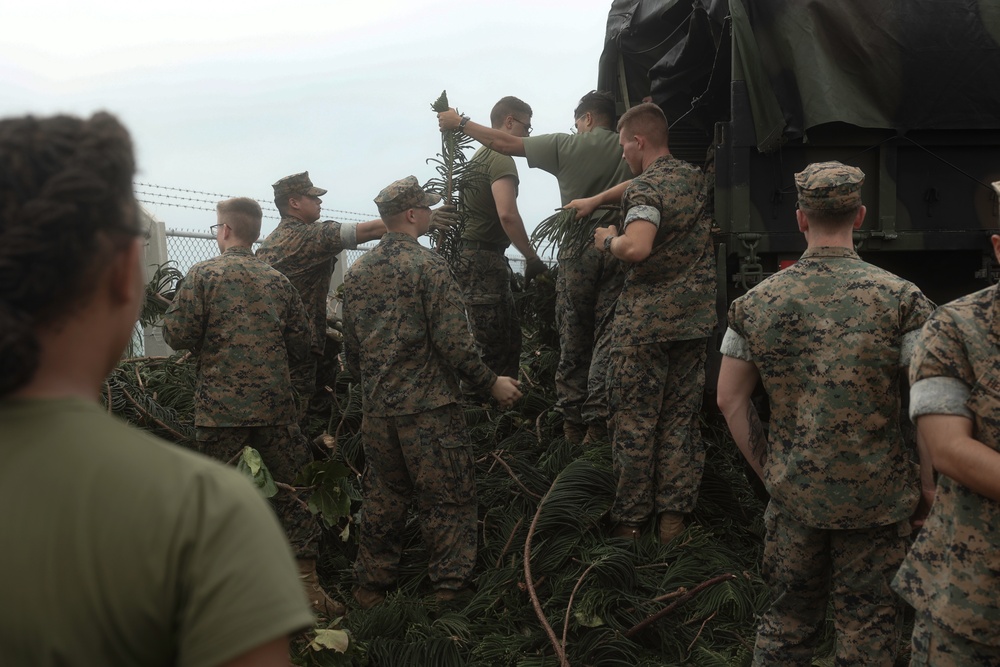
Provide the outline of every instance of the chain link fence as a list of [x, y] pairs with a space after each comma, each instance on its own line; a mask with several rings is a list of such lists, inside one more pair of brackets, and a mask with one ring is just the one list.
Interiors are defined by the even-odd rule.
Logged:
[[[209, 259], [218, 255], [219, 251], [215, 236], [207, 233], [182, 230], [166, 230], [167, 254], [169, 259], [177, 269], [186, 274], [193, 264]], [[376, 244], [372, 243], [360, 246], [356, 249], [345, 249], [340, 257], [345, 271], [364, 253]], [[508, 260], [513, 271], [523, 275], [527, 262], [518, 254], [514, 256], [508, 255]], [[261, 244], [254, 243], [254, 251]]]

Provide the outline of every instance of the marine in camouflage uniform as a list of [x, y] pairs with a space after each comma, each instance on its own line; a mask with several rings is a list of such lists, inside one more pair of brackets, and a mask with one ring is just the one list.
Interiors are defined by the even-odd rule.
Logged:
[[[556, 282], [556, 323], [559, 331], [560, 355], [556, 373], [556, 409], [564, 415], [566, 438], [579, 443], [588, 431], [592, 439], [605, 437], [608, 416], [607, 384], [611, 328], [615, 304], [625, 278], [619, 261], [588, 246], [559, 248], [559, 270]], [[529, 166], [547, 171], [557, 178], [562, 204], [602, 192], [628, 179], [631, 175], [623, 162], [616, 132], [612, 129], [615, 113], [614, 100], [608, 94], [592, 91], [582, 98], [574, 113], [576, 134], [557, 133], [524, 137], [513, 137], [488, 127], [466, 120], [461, 126], [464, 132], [497, 152], [526, 158]], [[618, 212], [601, 211], [580, 224], [605, 226], [618, 222]], [[441, 129], [457, 129], [461, 119], [454, 110], [438, 114]]]
[[[860, 193], [865, 175], [858, 169], [833, 162], [812, 164], [795, 176], [799, 199], [798, 224], [809, 245], [796, 264], [768, 278], [731, 304], [718, 388], [719, 403], [736, 441], [772, 496], [765, 514], [766, 535], [762, 574], [772, 593], [772, 604], [759, 622], [754, 665], [811, 665], [831, 601], [837, 638], [836, 665], [893, 665], [898, 645], [899, 603], [889, 584], [903, 557], [920, 491], [919, 468], [900, 431], [900, 379], [922, 325], [934, 306], [913, 284], [861, 260], [853, 249], [851, 233], [865, 218]], [[749, 397], [760, 378], [772, 406], [769, 433], [765, 435]]]
[[624, 156], [635, 176], [625, 191], [622, 203], [624, 221], [620, 237], [614, 227], [596, 232], [594, 245], [619, 257], [627, 267], [624, 285], [616, 307], [612, 332], [609, 401], [613, 458], [618, 481], [611, 517], [619, 525], [614, 535], [635, 536], [649, 517], [658, 516], [658, 537], [666, 543], [683, 529], [683, 516], [694, 508], [704, 464], [704, 450], [697, 424], [704, 388], [707, 337], [716, 324], [714, 266], [709, 221], [703, 214], [702, 175], [700, 169], [669, 155], [666, 120], [657, 106], [648, 103], [628, 110], [619, 123]]
[[[531, 246], [517, 207], [518, 173], [513, 159], [484, 146], [475, 153], [471, 160], [473, 182], [462, 189], [462, 204], [467, 216], [460, 243], [460, 258], [453, 270], [456, 279], [463, 289], [470, 323], [484, 361], [489, 368], [499, 375], [517, 376], [519, 370], [522, 336], [511, 285], [513, 277], [505, 251], [512, 242], [528, 261], [525, 273], [526, 282], [547, 268]], [[513, 136], [524, 137], [530, 132], [531, 109], [525, 102], [513, 97], [504, 97], [494, 105], [491, 114], [492, 127]]]
[[[317, 366], [323, 355], [326, 338], [326, 301], [337, 257], [344, 249], [355, 249], [359, 244], [379, 238], [386, 231], [381, 219], [357, 224], [344, 223], [328, 220], [319, 222], [321, 198], [328, 191], [314, 186], [307, 171], [283, 177], [273, 184], [275, 203], [281, 215], [280, 222], [261, 244], [256, 253], [257, 257], [285, 275], [298, 292], [309, 317], [312, 338], [311, 353], [294, 372], [304, 375], [315, 391]], [[307, 402], [313, 392], [303, 397]]]
[[[1000, 467], [1000, 292], [995, 286], [941, 306], [925, 325], [910, 366], [910, 414], [914, 418], [939, 471], [931, 512], [892, 584], [916, 610], [917, 616], [912, 642], [912, 665], [926, 666], [1000, 665], [1000, 476], [996, 472]], [[1000, 236], [991, 237], [995, 252], [1000, 259]]]
[[429, 578], [439, 596], [469, 586], [476, 555], [477, 523], [473, 450], [465, 429], [464, 414], [458, 403], [461, 396], [460, 381], [475, 391], [490, 391], [502, 404], [507, 400], [493, 391], [502, 380], [482, 362], [469, 328], [461, 292], [443, 258], [419, 244], [416, 237], [425, 231], [430, 215], [424, 211], [441, 197], [424, 193], [412, 176], [387, 186], [374, 200], [391, 230], [376, 247], [357, 260], [345, 275], [344, 294], [345, 359], [353, 375], [361, 380], [363, 407], [362, 440], [366, 458], [358, 553], [354, 571], [361, 587], [354, 594], [363, 607], [379, 603], [387, 589], [395, 584], [408, 508], [413, 500], [429, 552]]
[[[248, 445], [258, 450], [276, 481], [292, 484], [299, 471], [312, 460], [297, 423], [296, 392], [308, 390], [304, 377], [291, 375], [290, 368], [301, 367], [313, 343], [312, 330], [298, 294], [286, 277], [253, 256], [250, 246], [260, 232], [259, 205], [255, 226], [231, 208], [231, 202], [242, 202], [253, 209], [256, 203], [243, 198], [220, 203], [216, 231], [222, 255], [194, 265], [183, 279], [163, 321], [164, 340], [175, 349], [190, 349], [197, 358], [197, 381], [194, 399], [198, 450], [221, 461], [230, 461]], [[287, 492], [281, 491], [271, 500], [298, 558], [316, 558], [318, 527], [312, 514]]]

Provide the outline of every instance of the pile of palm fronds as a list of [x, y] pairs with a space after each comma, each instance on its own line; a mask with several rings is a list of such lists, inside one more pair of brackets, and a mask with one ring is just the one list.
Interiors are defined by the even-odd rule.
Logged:
[[[361, 406], [358, 386], [342, 371], [331, 391], [331, 413], [313, 421], [311, 436], [323, 431], [333, 437], [314, 453], [319, 462], [299, 483], [315, 509], [329, 513], [320, 572], [328, 589], [349, 605], [348, 617], [331, 622], [330, 627], [349, 631], [351, 642], [346, 654], [330, 647], [344, 636], [334, 633], [315, 635], [312, 647], [301, 646], [295, 660], [304, 665], [576, 665], [749, 665], [754, 633], [754, 615], [764, 609], [766, 593], [757, 573], [762, 536], [761, 503], [748, 485], [741, 460], [715, 417], [701, 422], [708, 458], [699, 501], [689, 530], [667, 547], [648, 536], [636, 542], [609, 538], [607, 514], [615, 492], [608, 444], [584, 448], [570, 446], [561, 436], [561, 417], [552, 410], [557, 350], [552, 347], [551, 283], [541, 282], [518, 297], [526, 325], [522, 375], [525, 397], [511, 411], [470, 404], [466, 411], [469, 433], [476, 450], [480, 527], [476, 593], [459, 608], [440, 609], [426, 579], [427, 554], [415, 516], [406, 527], [398, 590], [379, 606], [367, 611], [353, 607], [351, 565], [356, 549], [355, 522], [364, 457], [360, 441]], [[104, 389], [109, 409], [165, 438], [184, 443], [191, 440], [194, 363], [188, 356], [123, 360]], [[316, 475], [338, 476], [335, 495], [318, 487]]]

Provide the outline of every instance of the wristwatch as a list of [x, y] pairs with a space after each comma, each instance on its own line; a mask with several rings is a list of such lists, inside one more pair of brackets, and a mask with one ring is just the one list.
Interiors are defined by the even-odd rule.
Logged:
[[459, 123], [458, 128], [459, 130], [464, 132], [465, 127], [470, 118], [469, 116], [463, 114]]
[[613, 235], [608, 235], [605, 239], [603, 246], [603, 252], [610, 252], [613, 239], [617, 237]]

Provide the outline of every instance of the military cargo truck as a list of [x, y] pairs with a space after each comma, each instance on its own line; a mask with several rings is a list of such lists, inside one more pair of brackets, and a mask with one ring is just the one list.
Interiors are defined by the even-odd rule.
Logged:
[[988, 238], [997, 228], [998, 202], [989, 184], [1000, 177], [1000, 2], [992, 0], [614, 0], [609, 14], [605, 47], [600, 63], [599, 88], [616, 93], [620, 112], [646, 98], [660, 105], [671, 122], [670, 144], [674, 155], [700, 165], [714, 163], [714, 195], [721, 313], [730, 300], [799, 256], [806, 246], [795, 225], [796, 197], [793, 174], [811, 162], [835, 159], [861, 168], [866, 174], [863, 196], [869, 213], [855, 240], [861, 256], [915, 282], [938, 303], [978, 289], [998, 277]]

